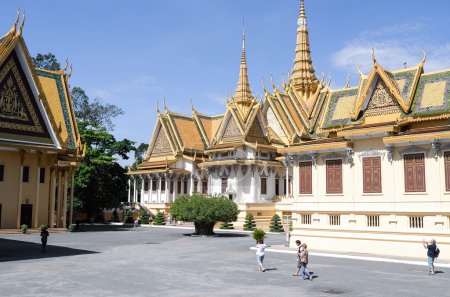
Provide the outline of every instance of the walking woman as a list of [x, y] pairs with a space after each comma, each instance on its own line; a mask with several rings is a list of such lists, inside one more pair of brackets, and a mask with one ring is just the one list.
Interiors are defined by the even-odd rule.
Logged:
[[44, 226], [41, 230], [41, 235], [40, 233], [41, 238], [42, 248], [42, 253], [45, 253], [46, 251], [47, 241], [49, 234], [49, 233], [46, 226]]
[[256, 254], [259, 267], [259, 271], [264, 272], [265, 272], [265, 269], [263, 265], [264, 258], [265, 254], [265, 249], [269, 246], [265, 244], [263, 240], [259, 240], [257, 245], [256, 246]]
[[306, 242], [302, 244], [303, 249], [300, 254], [301, 270], [301, 276], [303, 280], [310, 279], [308, 280], [312, 280], [312, 277], [309, 272], [307, 268], [308, 261], [309, 255]]

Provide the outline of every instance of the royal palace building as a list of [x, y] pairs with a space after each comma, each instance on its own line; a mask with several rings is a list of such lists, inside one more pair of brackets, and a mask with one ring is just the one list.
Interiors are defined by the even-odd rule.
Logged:
[[[411, 257], [423, 256], [422, 238], [436, 239], [442, 250], [450, 248], [450, 69], [425, 73], [426, 55], [413, 67], [396, 70], [385, 69], [372, 53], [373, 66], [369, 73], [359, 72], [359, 83], [355, 86], [346, 85], [340, 89], [331, 89], [330, 82], [316, 76], [312, 63], [307, 20], [302, 0], [298, 20], [297, 39], [293, 69], [287, 80], [279, 88], [273, 84], [270, 93], [263, 84], [264, 98], [259, 102], [252, 94], [248, 80], [244, 37], [238, 84], [235, 93], [228, 100], [223, 114], [212, 116], [201, 114], [193, 106], [191, 115], [177, 114], [164, 105], [165, 111], [159, 112], [145, 160], [136, 171], [131, 171], [129, 199], [152, 211], [170, 212], [170, 205], [180, 195], [198, 192], [210, 195], [223, 194], [237, 203], [241, 211], [236, 227], [242, 224], [246, 213], [252, 213], [260, 226], [267, 225], [272, 215], [278, 213], [287, 225], [292, 220], [291, 246], [297, 238], [307, 242], [312, 249], [342, 252], [370, 253]], [[442, 258], [450, 259], [450, 254], [442, 253]]]
[[66, 227], [68, 198], [73, 199], [73, 191], [68, 191], [69, 182], [73, 182], [74, 174], [81, 161], [82, 153], [80, 139], [71, 100], [68, 82], [71, 73], [66, 73], [67, 67], [57, 71], [49, 71], [35, 68], [22, 35], [25, 17], [18, 28], [19, 14], [9, 33], [0, 38], [0, 228], [17, 228], [23, 224], [36, 228], [42, 224], [54, 227]]

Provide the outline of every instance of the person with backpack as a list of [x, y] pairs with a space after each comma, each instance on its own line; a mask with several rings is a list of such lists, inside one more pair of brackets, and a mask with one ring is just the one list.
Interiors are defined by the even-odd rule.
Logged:
[[424, 238], [423, 243], [424, 248], [428, 250], [427, 252], [428, 260], [429, 271], [429, 275], [433, 275], [435, 274], [434, 263], [435, 258], [437, 258], [440, 252], [436, 244], [436, 240], [432, 239], [430, 242], [426, 242]]

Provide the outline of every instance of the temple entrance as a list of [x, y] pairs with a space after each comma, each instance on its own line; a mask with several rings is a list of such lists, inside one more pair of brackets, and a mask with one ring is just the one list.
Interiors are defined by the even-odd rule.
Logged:
[[20, 225], [26, 224], [29, 227], [31, 227], [32, 221], [32, 204], [22, 204], [21, 206], [21, 210]]

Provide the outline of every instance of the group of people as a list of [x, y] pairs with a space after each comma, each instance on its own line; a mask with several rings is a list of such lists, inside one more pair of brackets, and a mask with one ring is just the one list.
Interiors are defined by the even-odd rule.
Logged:
[[[300, 240], [296, 240], [296, 244], [298, 248], [296, 260], [297, 260], [297, 267], [296, 271], [292, 276], [301, 276], [303, 280], [308, 280], [306, 279], [312, 280], [312, 277], [307, 268], [309, 257], [308, 253], [307, 244], [305, 243], [302, 244]], [[264, 272], [266, 271], [263, 264], [264, 260], [265, 253], [265, 249], [270, 246], [264, 243], [264, 240], [258, 240], [256, 247], [256, 254], [258, 263], [259, 271]]]

